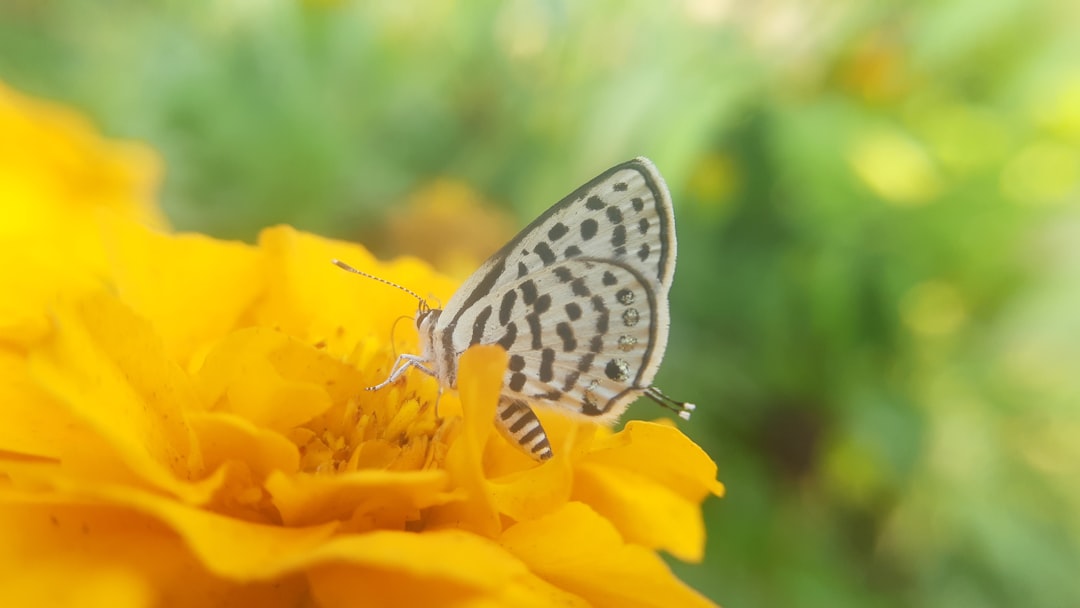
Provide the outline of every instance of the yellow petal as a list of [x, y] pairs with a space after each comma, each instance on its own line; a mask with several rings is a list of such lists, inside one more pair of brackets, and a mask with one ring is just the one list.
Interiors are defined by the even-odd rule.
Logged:
[[630, 470], [585, 464], [579, 467], [574, 486], [573, 499], [586, 503], [612, 523], [628, 541], [647, 547], [666, 550], [683, 561], [700, 562], [703, 557], [705, 530], [699, 503], [689, 501], [670, 489]]
[[[418, 520], [420, 509], [450, 501], [451, 496], [443, 490], [447, 484], [447, 474], [440, 470], [412, 471], [361, 470], [331, 475], [286, 475], [279, 473], [272, 474], [266, 483], [266, 488], [279, 512], [285, 525], [296, 526], [308, 525], [335, 520], [357, 520], [362, 517], [368, 522], [368, 528], [404, 528], [407, 522]], [[355, 525], [351, 531], [358, 531]]]
[[[0, 550], [0, 565], [14, 557], [11, 547], [33, 546], [36, 553], [56, 557], [84, 545], [67, 539], [52, 546], [47, 540], [50, 515], [74, 530], [87, 529], [97, 542], [103, 536], [117, 536], [112, 547], [96, 542], [91, 550], [104, 561], [117, 561], [130, 567], [136, 564], [149, 580], [155, 580], [162, 561], [181, 561], [167, 542], [177, 537], [164, 531], [173, 530], [209, 574], [241, 584], [279, 579], [307, 571], [314, 596], [330, 605], [347, 599], [366, 598], [365, 605], [418, 605], [409, 600], [422, 597], [442, 604], [457, 596], [492, 595], [528, 576], [523, 564], [491, 541], [457, 529], [419, 533], [384, 531], [329, 537], [335, 526], [287, 528], [254, 524], [195, 509], [158, 496], [116, 488], [83, 487], [84, 498], [69, 494], [62, 505], [40, 496], [21, 496], [22, 502], [34, 506], [22, 511], [23, 519], [34, 519], [36, 526], [10, 530], [17, 540]], [[20, 497], [0, 491], [0, 513], [11, 513]], [[142, 539], [144, 551], [132, 555], [125, 539]], [[172, 580], [170, 589], [182, 594], [187, 580]], [[197, 583], [206, 577], [198, 570], [185, 573]], [[0, 523], [0, 531], [20, 518], [12, 517]], [[84, 500], [107, 501], [109, 505], [79, 504]]]
[[715, 480], [716, 466], [707, 455], [676, 428], [662, 424], [631, 420], [621, 432], [597, 440], [579, 466], [573, 494], [574, 499], [588, 504], [617, 527], [625, 539], [646, 547], [662, 549], [685, 561], [698, 562], [703, 558], [705, 531], [699, 504], [710, 493], [722, 495], [724, 486]]
[[151, 516], [115, 505], [87, 504], [0, 491], [0, 542], [0, 606], [58, 606], [146, 607], [163, 605], [199, 607], [208, 605], [297, 606], [303, 601], [308, 586], [301, 575], [283, 576], [269, 580], [241, 582], [222, 578], [209, 572], [176, 533]]
[[[86, 120], [68, 108], [22, 96], [0, 83], [0, 132], [5, 134], [0, 141], [0, 213], [10, 220], [0, 224], [0, 235], [10, 231], [23, 231], [44, 234], [57, 231], [90, 234], [86, 221], [98, 210], [113, 212], [150, 225], [163, 226], [164, 222], [153, 197], [161, 172], [159, 158], [150, 148], [133, 143], [109, 141], [100, 137]], [[19, 213], [8, 213], [13, 207]]]
[[6, 264], [0, 270], [0, 293], [20, 296], [0, 298], [0, 339], [27, 343], [47, 332], [46, 305], [59, 295], [77, 295], [95, 287], [107, 272], [99, 218], [112, 214], [150, 225], [165, 225], [152, 197], [161, 174], [156, 154], [144, 146], [103, 140], [82, 117], [65, 108], [23, 96], [0, 84], [0, 187], [0, 255], [18, 262]]
[[54, 330], [50, 338], [30, 354], [30, 369], [37, 382], [109, 448], [105, 452], [79, 454], [71, 452], [81, 446], [66, 446], [65, 466], [94, 478], [122, 479], [129, 470], [141, 481], [183, 496], [192, 490], [187, 481], [202, 478], [202, 459], [184, 417], [184, 407], [199, 400], [185, 375], [165, 357], [162, 347], [150, 327], [114, 298], [106, 294], [98, 294], [74, 303], [57, 304], [54, 315]]
[[446, 530], [419, 534], [389, 531], [379, 531], [366, 534], [336, 537], [321, 547], [304, 561], [315, 566], [309, 575], [314, 596], [322, 606], [355, 606], [361, 597], [365, 606], [420, 606], [469, 604], [470, 600], [490, 596], [528, 574], [523, 564], [490, 541], [462, 531]]
[[691, 501], [699, 501], [709, 494], [723, 497], [724, 485], [716, 480], [717, 467], [708, 455], [677, 428], [669, 425], [644, 421], [629, 421], [623, 430], [606, 438], [602, 438], [595, 442], [586, 460], [591, 463], [632, 470], [670, 488]]
[[462, 431], [447, 453], [446, 466], [454, 485], [463, 489], [467, 499], [432, 509], [429, 518], [433, 525], [468, 529], [485, 536], [495, 537], [501, 529], [498, 513], [487, 485], [483, 467], [484, 448], [493, 429], [493, 421], [507, 363], [506, 351], [497, 346], [473, 346], [461, 356], [458, 381], [464, 422]]
[[199, 391], [205, 401], [216, 410], [230, 412], [261, 426], [283, 433], [323, 413], [335, 402], [342, 402], [362, 391], [363, 384], [355, 370], [323, 351], [273, 329], [256, 327], [236, 331], [228, 335], [209, 352], [196, 376]]
[[[331, 240], [300, 232], [284, 225], [264, 230], [260, 235], [259, 246], [265, 254], [271, 278], [266, 298], [253, 312], [253, 323], [278, 327], [284, 332], [310, 342], [324, 342], [331, 353], [348, 354], [357, 342], [374, 335], [387, 345], [395, 321], [402, 316], [412, 317], [417, 309], [417, 301], [404, 292], [374, 280], [346, 272], [330, 263], [334, 259], [339, 259], [361, 270], [406, 287], [412, 286], [425, 291], [421, 295], [428, 297], [427, 290], [434, 288], [433, 297], [445, 301], [453, 293], [454, 283], [435, 274], [430, 267], [417, 260], [405, 258], [391, 264], [377, 262], [371, 254], [355, 244]], [[397, 339], [407, 341], [409, 348], [406, 352], [415, 352], [415, 325], [410, 332], [409, 324], [404, 324]]]
[[482, 598], [468, 604], [477, 608], [502, 608], [510, 606], [525, 608], [548, 608], [554, 606], [569, 608], [592, 608], [591, 604], [579, 596], [559, 588], [530, 572], [515, 578], [509, 585], [497, 590], [488, 597]]
[[274, 472], [294, 473], [298, 469], [300, 457], [295, 444], [276, 432], [255, 426], [248, 420], [231, 414], [216, 412], [188, 412], [188, 422], [199, 440], [206, 469], [211, 470], [230, 462], [241, 462], [248, 467], [260, 482]]
[[0, 401], [3, 405], [3, 421], [0, 425], [0, 451], [11, 457], [17, 456], [58, 461], [63, 451], [63, 446], [78, 442], [81, 429], [77, 420], [70, 416], [67, 410], [32, 379], [26, 359], [22, 354], [0, 348]]
[[47, 310], [58, 299], [74, 300], [83, 295], [100, 289], [99, 270], [73, 266], [70, 253], [36, 239], [31, 242], [22, 242], [3, 239], [0, 243], [0, 255], [19, 262], [4, 264], [0, 270], [0, 294], [18, 294], [18, 297], [0, 297], [0, 342], [25, 349], [40, 341], [49, 333], [50, 325]]
[[487, 486], [497, 510], [511, 518], [518, 521], [537, 518], [558, 509], [570, 498], [575, 482], [571, 458], [568, 451], [555, 452], [550, 460], [539, 466], [532, 466], [525, 470], [490, 481]]
[[583, 598], [595, 606], [640, 607], [707, 607], [713, 604], [677, 579], [655, 553], [637, 545], [625, 543], [610, 522], [582, 503], [570, 502], [557, 512], [539, 519], [515, 524], [503, 533], [499, 543], [528, 565], [529, 569], [554, 585]]
[[539, 466], [518, 447], [496, 434], [497, 439], [490, 441], [485, 461], [487, 474], [490, 480], [488, 487], [499, 512], [517, 521], [537, 518], [561, 508], [569, 499], [576, 484], [574, 466], [585, 446], [591, 442], [589, 433], [596, 427], [590, 423], [580, 423], [560, 414], [541, 409], [537, 413], [552, 444], [554, 454], [551, 459]]
[[282, 471], [294, 474], [299, 467], [300, 455], [296, 445], [280, 434], [266, 429], [260, 429], [243, 418], [223, 413], [206, 413], [202, 411], [192, 411], [187, 415], [191, 428], [198, 437], [207, 471], [214, 471], [221, 479], [221, 483], [209, 508], [254, 522], [281, 524], [281, 516], [273, 507], [263, 486], [271, 473]]
[[262, 256], [255, 248], [238, 242], [221, 241], [200, 235], [167, 235], [156, 233], [130, 221], [118, 220], [108, 223], [106, 231], [110, 263], [117, 291], [128, 305], [153, 324], [163, 340], [167, 350], [177, 361], [186, 366], [192, 355], [224, 335], [236, 325], [244, 312], [250, 308], [265, 285]]

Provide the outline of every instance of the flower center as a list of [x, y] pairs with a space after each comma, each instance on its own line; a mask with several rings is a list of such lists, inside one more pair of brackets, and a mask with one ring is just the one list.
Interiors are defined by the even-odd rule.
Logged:
[[[416, 372], [407, 374], [395, 384], [376, 391], [362, 391], [344, 401], [335, 403], [323, 414], [292, 430], [289, 438], [300, 448], [302, 472], [330, 474], [367, 469], [417, 470], [441, 466], [449, 442], [457, 431], [456, 419], [436, 417], [437, 391], [430, 380]], [[361, 365], [361, 369], [375, 369], [375, 365]]]

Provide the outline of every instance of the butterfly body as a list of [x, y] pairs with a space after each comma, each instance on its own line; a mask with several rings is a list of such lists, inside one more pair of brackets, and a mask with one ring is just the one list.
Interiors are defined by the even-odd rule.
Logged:
[[443, 309], [431, 309], [423, 302], [417, 316], [422, 354], [401, 356], [383, 386], [414, 366], [436, 377], [443, 386], [456, 388], [458, 357], [475, 344], [499, 344], [510, 354], [495, 422], [509, 439], [539, 461], [551, 457], [551, 446], [532, 407], [545, 407], [606, 424], [613, 424], [631, 401], [644, 394], [665, 405], [679, 404], [680, 415], [688, 415], [694, 406], [671, 401], [650, 386], [666, 349], [669, 322], [668, 293], [674, 270], [676, 247], [672, 206], [666, 184], [650, 161], [640, 157], [609, 169], [551, 207], [490, 258], [455, 293]]

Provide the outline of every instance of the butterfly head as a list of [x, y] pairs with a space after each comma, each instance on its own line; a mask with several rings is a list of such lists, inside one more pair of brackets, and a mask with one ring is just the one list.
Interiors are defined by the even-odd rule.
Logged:
[[421, 300], [415, 319], [417, 329], [423, 336], [436, 323], [442, 311], [436, 308], [431, 308], [426, 301]]

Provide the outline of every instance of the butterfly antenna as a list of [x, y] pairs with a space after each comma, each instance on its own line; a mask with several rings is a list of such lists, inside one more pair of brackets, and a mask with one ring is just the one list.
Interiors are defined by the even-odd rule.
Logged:
[[396, 344], [394, 337], [397, 325], [404, 320], [409, 320], [410, 317], [402, 315], [395, 319], [391, 327], [390, 340], [394, 356], [397, 357]]
[[690, 420], [692, 412], [696, 410], [696, 405], [692, 403], [677, 401], [663, 394], [660, 390], [655, 387], [649, 387], [644, 392], [644, 394], [662, 407], [674, 412], [681, 418], [685, 420]]
[[415, 292], [405, 287], [390, 281], [359, 270], [337, 259], [333, 259], [332, 263], [342, 269], [376, 281], [396, 288], [408, 294], [417, 299], [420, 304], [422, 309], [427, 309], [428, 305], [425, 299], [420, 296]]

